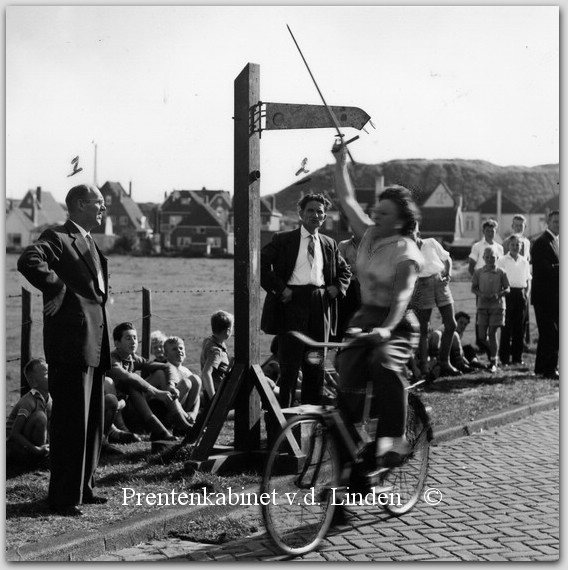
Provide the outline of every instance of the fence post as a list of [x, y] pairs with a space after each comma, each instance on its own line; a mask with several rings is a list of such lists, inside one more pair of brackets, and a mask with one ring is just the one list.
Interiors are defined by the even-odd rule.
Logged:
[[151, 290], [144, 288], [142, 290], [142, 356], [148, 359], [150, 354], [151, 311]]
[[22, 287], [21, 291], [22, 295], [22, 307], [21, 330], [21, 344], [20, 355], [21, 367], [20, 396], [24, 395], [29, 391], [29, 387], [25, 378], [24, 372], [24, 368], [31, 358], [31, 328], [32, 324], [31, 307], [31, 293], [26, 289]]

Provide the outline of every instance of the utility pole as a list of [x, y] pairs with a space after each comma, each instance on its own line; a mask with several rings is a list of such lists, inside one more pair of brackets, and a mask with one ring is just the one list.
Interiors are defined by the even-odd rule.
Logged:
[[97, 145], [94, 140], [92, 142], [94, 145], [94, 169], [93, 184], [97, 187], [98, 187], [97, 178]]

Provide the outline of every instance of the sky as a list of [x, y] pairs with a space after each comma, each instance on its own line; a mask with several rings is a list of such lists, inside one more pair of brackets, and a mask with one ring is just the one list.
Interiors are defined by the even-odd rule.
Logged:
[[[559, 163], [560, 106], [559, 8], [554, 6], [172, 6], [10, 6], [6, 8], [6, 197], [21, 198], [28, 189], [40, 186], [62, 202], [70, 186], [81, 183], [120, 182], [138, 202], [159, 202], [173, 189], [221, 189], [233, 192], [233, 128], [234, 80], [249, 62], [260, 65], [260, 97], [262, 101], [319, 105], [323, 104], [288, 30], [289, 24], [328, 105], [357, 106], [369, 114], [376, 128], [366, 127], [368, 133], [350, 128], [342, 129], [346, 137], [361, 135], [349, 148], [356, 162], [373, 164], [395, 159], [481, 159], [501, 166]], [[272, 194], [301, 179], [295, 175], [306, 157], [306, 169], [313, 171], [333, 162], [330, 151], [336, 131], [328, 128], [262, 132], [260, 195]], [[72, 159], [78, 156], [81, 172], [72, 176]]]

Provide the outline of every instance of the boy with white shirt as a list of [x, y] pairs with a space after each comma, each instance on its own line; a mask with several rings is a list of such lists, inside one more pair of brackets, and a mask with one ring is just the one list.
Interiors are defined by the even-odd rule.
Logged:
[[523, 317], [527, 309], [529, 289], [531, 277], [530, 265], [525, 256], [520, 255], [521, 241], [521, 235], [513, 234], [508, 241], [509, 252], [497, 261], [497, 266], [504, 270], [509, 281], [510, 289], [506, 302], [505, 324], [501, 332], [499, 359], [503, 365], [508, 365], [511, 358], [511, 364], [523, 364], [522, 359], [524, 330]]

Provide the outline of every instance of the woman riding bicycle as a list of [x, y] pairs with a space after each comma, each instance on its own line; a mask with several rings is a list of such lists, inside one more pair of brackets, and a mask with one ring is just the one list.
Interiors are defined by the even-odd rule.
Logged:
[[372, 212], [373, 220], [368, 216], [357, 201], [346, 163], [346, 146], [337, 141], [332, 150], [336, 160], [335, 174], [336, 192], [342, 211], [347, 217], [354, 235], [360, 239], [356, 265], [361, 291], [362, 306], [352, 318], [349, 327], [362, 329], [370, 334], [355, 340], [338, 354], [339, 387], [338, 406], [349, 425], [361, 422], [368, 378], [373, 380], [373, 404], [371, 416], [379, 418], [375, 453], [380, 466], [393, 467], [400, 464], [409, 450], [405, 435], [407, 407], [405, 365], [418, 344], [419, 326], [415, 315], [407, 310], [419, 272], [423, 264], [423, 257], [411, 235], [420, 215], [408, 189], [399, 185], [387, 187], [378, 197], [378, 203]]

